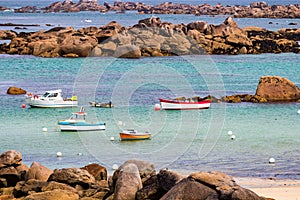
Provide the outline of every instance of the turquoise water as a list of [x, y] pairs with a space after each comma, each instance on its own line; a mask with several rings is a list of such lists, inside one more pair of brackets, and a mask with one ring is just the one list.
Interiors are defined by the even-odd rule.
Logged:
[[[182, 96], [200, 96], [213, 95], [217, 97], [234, 94], [255, 93], [260, 76], [274, 75], [288, 78], [300, 87], [300, 59], [298, 54], [279, 54], [245, 55], [231, 56], [225, 55], [146, 58], [135, 60], [108, 58], [80, 58], [76, 59], [56, 58], [40, 58], [29, 56], [0, 55], [0, 153], [14, 148], [22, 153], [24, 163], [30, 165], [33, 161], [37, 161], [50, 168], [79, 167], [95, 162], [102, 164], [111, 172], [114, 164], [120, 165], [126, 160], [135, 158], [153, 162], [157, 169], [168, 168], [183, 172], [217, 170], [236, 176], [272, 177], [287, 178], [300, 178], [300, 148], [299, 103], [254, 104], [250, 103], [230, 104], [212, 104], [210, 109], [198, 111], [154, 111], [153, 106], [158, 102], [158, 98]], [[103, 121], [108, 125], [105, 131], [70, 133], [58, 132], [57, 121], [65, 118], [78, 109], [48, 109], [20, 108], [24, 101], [24, 96], [10, 96], [5, 93], [10, 86], [21, 87], [28, 91], [41, 93], [51, 89], [62, 89], [65, 96], [78, 95], [80, 105], [85, 106], [90, 122]], [[49, 23], [55, 26], [72, 26], [76, 29], [89, 26], [102, 26], [114, 20], [125, 26], [132, 26], [140, 20], [153, 15], [140, 15], [135, 12], [128, 12], [124, 14], [107, 13], [103, 14], [96, 12], [32, 14], [26, 13], [0, 12], [1, 23], [41, 24], [39, 27], [28, 27], [25, 31], [47, 30], [51, 28], [44, 25]], [[251, 26], [258, 26], [272, 30], [289, 27], [287, 23], [294, 22], [299, 24], [292, 28], [298, 28], [300, 23], [299, 19], [236, 19], [240, 27]], [[225, 16], [157, 15], [163, 21], [186, 24], [193, 21], [204, 21], [214, 24], [220, 24], [225, 20]], [[151, 131], [153, 138], [149, 140], [134, 142], [120, 142], [118, 133], [125, 128], [134, 128], [140, 131]], [[55, 1], [48, 0], [34, 1], [9, 1], [5, 0], [0, 2], [0, 6], [17, 7], [28, 5], [46, 6]], [[112, 109], [94, 108], [89, 106], [88, 101], [101, 101], [106, 102], [111, 100], [116, 106]], [[268, 4], [294, 4], [299, 2], [270, 0]], [[237, 138], [232, 141], [227, 133], [230, 129]], [[268, 160], [272, 157], [276, 159], [276, 165], [269, 165]], [[235, 5], [235, 1], [221, 1], [222, 4]], [[239, 5], [248, 5], [251, 1], [239, 1]], [[163, 3], [158, 1], [142, 1], [151, 4]], [[184, 3], [198, 4], [198, 2], [190, 0]], [[64, 155], [59, 158], [55, 154], [60, 151]], [[84, 19], [91, 19], [92, 23], [84, 23]], [[216, 0], [202, 3], [217, 4]], [[49, 130], [46, 132], [41, 131], [45, 126]], [[1, 29], [11, 29], [14, 27], [1, 27]]]
[[[131, 158], [148, 160], [154, 163], [158, 169], [166, 167], [183, 172], [210, 170], [218, 170], [237, 176], [299, 178], [300, 150], [299, 120], [300, 116], [297, 112], [300, 108], [298, 103], [254, 104], [250, 103], [228, 104], [223, 103], [213, 104], [210, 109], [198, 111], [154, 111], [153, 106], [162, 97], [189, 96], [199, 95], [203, 97], [209, 94], [219, 97], [227, 95], [247, 93], [254, 94], [260, 77], [266, 75], [278, 75], [289, 79], [300, 86], [300, 69], [299, 54], [273, 54], [226, 56], [197, 56], [146, 58], [136, 60], [107, 58], [81, 58], [77, 59], [55, 58], [50, 59], [27, 56], [18, 56], [0, 55], [0, 136], [0, 153], [14, 148], [22, 153], [24, 163], [30, 165], [33, 161], [37, 161], [51, 168], [72, 167], [81, 167], [92, 162], [103, 164], [110, 172], [113, 164], [119, 165]], [[41, 93], [46, 90], [61, 88], [65, 96], [78, 95], [80, 105], [86, 106], [89, 121], [105, 121], [108, 128], [104, 131], [73, 133], [63, 133], [58, 131], [56, 121], [67, 118], [75, 109], [54, 109], [20, 108], [24, 101], [24, 96], [7, 96], [6, 91], [11, 85], [23, 88], [28, 91]], [[132, 142], [120, 142], [118, 133], [124, 128], [134, 128], [140, 131], [150, 131], [153, 135], [151, 140]], [[95, 108], [89, 107], [88, 101], [112, 101], [116, 107], [112, 109]], [[232, 141], [227, 133], [230, 129], [237, 138]], [[268, 161], [273, 156], [276, 160], [276, 165], [269, 165]], [[60, 158], [55, 157], [58, 150], [64, 155]], [[48, 132], [42, 132], [43, 127], [47, 128]]]

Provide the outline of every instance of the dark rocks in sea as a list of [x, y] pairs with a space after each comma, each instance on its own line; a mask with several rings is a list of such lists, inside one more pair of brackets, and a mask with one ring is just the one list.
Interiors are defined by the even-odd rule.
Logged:
[[31, 26], [41, 26], [38, 24], [22, 24], [8, 23], [1, 23], [0, 26], [24, 26], [22, 27]]
[[86, 169], [82, 168], [67, 168], [51, 170], [35, 161], [29, 168], [22, 163], [22, 157], [21, 153], [14, 150], [11, 150], [0, 154], [0, 199], [47, 199], [51, 200], [72, 199], [136, 199], [140, 200], [147, 199], [214, 199], [218, 200], [233, 199], [240, 200], [245, 199], [262, 200], [267, 198], [259, 196], [250, 190], [239, 186], [232, 177], [221, 172], [198, 172], [185, 176], [179, 174], [165, 169], [161, 170], [157, 173], [153, 164], [147, 161], [135, 160], [130, 160], [126, 162], [115, 171], [112, 177], [103, 176], [99, 179], [99, 169], [106, 171], [105, 167], [95, 164], [89, 165]]
[[26, 32], [16, 33], [12, 31], [0, 31], [0, 39], [6, 39], [9, 35], [11, 40], [11, 44], [0, 44], [0, 52], [8, 54], [31, 55], [45, 57], [63, 57], [112, 56], [126, 58], [139, 58], [142, 56], [160, 56], [181, 55], [204, 54], [230, 54], [228, 55], [243, 54], [278, 53], [285, 52], [299, 52], [300, 29], [283, 29], [276, 31], [271, 31], [257, 27], [253, 27], [239, 28], [237, 24], [232, 17], [228, 17], [222, 24], [218, 25], [208, 24], [205, 22], [192, 22], [188, 24], [174, 24], [167, 22], [162, 22], [158, 16], [141, 20], [136, 24], [131, 27], [125, 27], [114, 21], [102, 27], [88, 27], [77, 30], [71, 27], [55, 27], [47, 31], [42, 30], [34, 33]]
[[8, 10], [10, 9], [4, 6], [0, 6], [0, 11], [3, 11]]

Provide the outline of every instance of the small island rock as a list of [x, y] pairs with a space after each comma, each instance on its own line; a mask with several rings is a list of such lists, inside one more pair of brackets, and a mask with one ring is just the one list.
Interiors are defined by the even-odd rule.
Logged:
[[26, 90], [24, 90], [24, 89], [12, 86], [13, 87], [9, 87], [8, 91], [7, 89], [7, 94], [16, 95], [26, 94]]
[[300, 97], [300, 89], [292, 82], [286, 78], [281, 77], [277, 76], [264, 76], [262, 77], [261, 77], [256, 91], [256, 95], [266, 99], [266, 100], [271, 102], [278, 101], [297, 101]]

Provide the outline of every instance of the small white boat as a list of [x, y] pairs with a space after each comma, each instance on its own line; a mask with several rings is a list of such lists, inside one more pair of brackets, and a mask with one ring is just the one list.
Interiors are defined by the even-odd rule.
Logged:
[[159, 99], [160, 101], [161, 109], [168, 110], [184, 110], [201, 109], [208, 109], [210, 106], [211, 101], [209, 100], [193, 101], [187, 100], [189, 101], [183, 100], [185, 101], [177, 100], [173, 100]]
[[62, 120], [58, 121], [58, 124], [60, 131], [88, 131], [105, 130], [106, 128], [106, 124], [103, 122], [94, 123], [90, 123], [86, 122], [86, 115], [88, 115], [84, 112], [84, 108], [82, 107], [79, 112], [73, 113], [72, 114], [70, 118], [66, 120]]
[[151, 135], [149, 132], [147, 132], [141, 133], [133, 129], [126, 129], [128, 130], [124, 130], [118, 134], [120, 134], [120, 137], [122, 141], [125, 140], [141, 140], [150, 139]]
[[33, 95], [30, 93], [26, 95], [25, 100], [31, 107], [50, 108], [54, 108], [73, 107], [77, 107], [78, 103], [77, 98], [77, 96], [73, 96], [70, 98], [63, 98], [61, 92], [62, 94], [62, 90], [60, 89], [56, 90], [47, 91], [42, 95], [35, 94]]

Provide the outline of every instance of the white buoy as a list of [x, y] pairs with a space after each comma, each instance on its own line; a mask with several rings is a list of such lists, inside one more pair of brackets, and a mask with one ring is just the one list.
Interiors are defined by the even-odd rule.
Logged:
[[154, 110], [157, 111], [159, 111], [161, 108], [160, 104], [155, 104], [154, 106]]
[[43, 132], [47, 132], [47, 128], [45, 127], [43, 127], [42, 130]]
[[227, 134], [230, 136], [232, 136], [233, 132], [232, 131], [228, 131]]
[[122, 126], [123, 122], [122, 124], [122, 121], [118, 121], [118, 125], [121, 126]]
[[60, 152], [58, 152], [56, 153], [57, 157], [62, 157], [62, 153]]
[[275, 159], [274, 158], [270, 158], [269, 160], [269, 164], [275, 164]]
[[110, 140], [113, 141], [116, 139], [114, 137], [110, 137]]
[[113, 164], [112, 168], [113, 170], [117, 170], [118, 169], [118, 165], [117, 164]]
[[235, 134], [234, 136], [233, 134], [231, 137], [231, 140], [235, 140], [236, 138]]
[[300, 114], [300, 110], [298, 110], [297, 113]]

